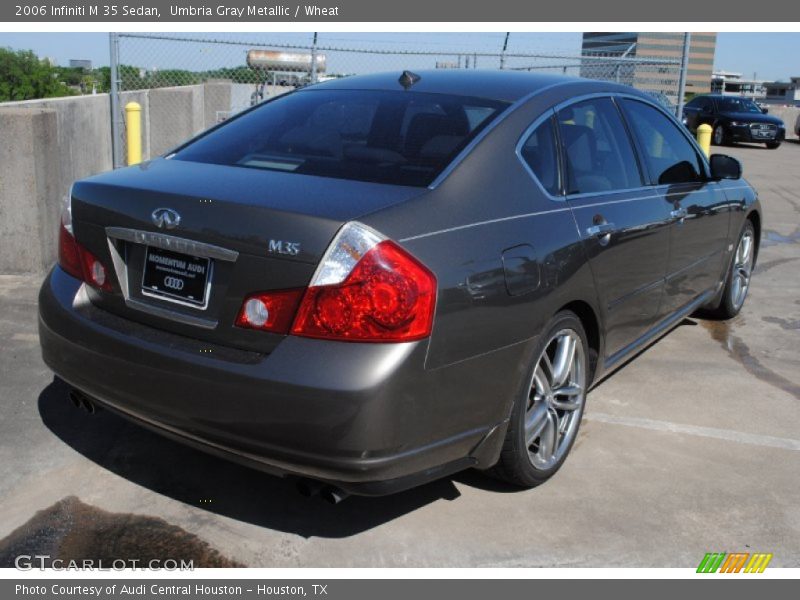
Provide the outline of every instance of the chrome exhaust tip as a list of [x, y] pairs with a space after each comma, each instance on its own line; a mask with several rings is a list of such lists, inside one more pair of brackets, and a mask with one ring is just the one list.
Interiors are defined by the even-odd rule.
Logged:
[[81, 408], [91, 415], [95, 414], [99, 409], [91, 399], [80, 391], [76, 389], [71, 389], [68, 395], [70, 402], [77, 408]]
[[84, 396], [81, 400], [81, 406], [87, 413], [91, 415], [95, 414], [97, 410], [95, 404], [88, 398]]
[[81, 408], [81, 394], [74, 389], [69, 391], [68, 397], [70, 401], [75, 408]]
[[338, 504], [349, 497], [349, 493], [334, 486], [326, 486], [320, 493], [320, 497], [327, 502], [334, 505]]

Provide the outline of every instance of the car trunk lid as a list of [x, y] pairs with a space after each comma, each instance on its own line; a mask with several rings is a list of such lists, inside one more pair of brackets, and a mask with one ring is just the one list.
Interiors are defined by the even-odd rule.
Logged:
[[91, 292], [92, 302], [107, 310], [151, 326], [213, 342], [267, 353], [284, 336], [234, 327], [234, 322], [245, 296], [253, 292], [306, 287], [329, 243], [344, 222], [420, 195], [426, 188], [404, 187], [236, 167], [162, 159], [77, 182], [73, 189], [72, 214], [75, 237], [116, 274], [113, 293]]

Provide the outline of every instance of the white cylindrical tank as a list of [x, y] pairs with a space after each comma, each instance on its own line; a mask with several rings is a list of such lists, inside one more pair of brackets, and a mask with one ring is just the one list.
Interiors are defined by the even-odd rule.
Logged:
[[[247, 65], [252, 68], [260, 69], [270, 71], [309, 71], [311, 67], [311, 54], [307, 53], [264, 50], [249, 50], [247, 54]], [[326, 56], [323, 54], [317, 54], [316, 59], [316, 69], [317, 73], [323, 73], [326, 69]]]

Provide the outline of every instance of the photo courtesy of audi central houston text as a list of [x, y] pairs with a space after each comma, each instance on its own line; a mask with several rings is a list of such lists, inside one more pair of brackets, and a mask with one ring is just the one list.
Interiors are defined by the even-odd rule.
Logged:
[[[742, 176], [743, 166], [721, 145], [739, 140], [777, 146], [786, 137], [783, 122], [763, 114], [754, 102], [700, 95], [678, 115], [657, 96], [620, 83], [517, 70], [461, 69], [392, 69], [303, 85], [236, 113], [155, 159], [75, 181], [64, 202], [58, 234], [58, 261], [43, 281], [38, 300], [38, 333], [44, 363], [69, 386], [71, 401], [92, 411], [102, 408], [191, 447], [286, 479], [304, 493], [339, 502], [351, 495], [386, 496], [473, 468], [516, 489], [544, 485], [570, 458], [593, 387], [691, 316], [719, 323], [736, 316], [745, 304], [765, 231], [758, 191]], [[696, 129], [708, 121], [714, 128], [710, 157], [695, 139]], [[589, 435], [582, 448], [591, 454], [595, 440]]]

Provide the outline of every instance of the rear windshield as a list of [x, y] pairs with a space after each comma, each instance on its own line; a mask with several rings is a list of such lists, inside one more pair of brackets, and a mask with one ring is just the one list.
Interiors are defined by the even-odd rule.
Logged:
[[469, 97], [401, 91], [382, 91], [309, 89], [279, 98], [245, 114], [191, 143], [176, 154], [175, 159], [198, 162], [400, 185], [428, 186], [471, 139], [507, 107], [507, 103]]

